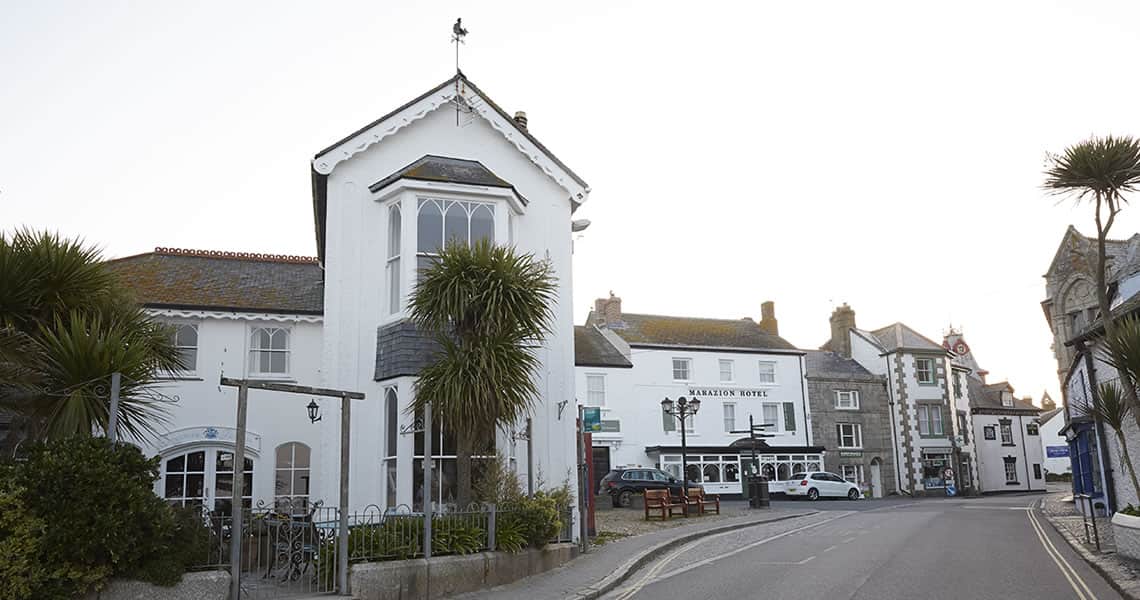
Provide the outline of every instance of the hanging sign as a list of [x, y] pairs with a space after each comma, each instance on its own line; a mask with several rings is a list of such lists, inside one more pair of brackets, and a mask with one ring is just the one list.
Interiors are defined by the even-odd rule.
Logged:
[[1050, 458], [1056, 458], [1069, 457], [1069, 446], [1046, 446], [1046, 455]]
[[586, 432], [598, 432], [602, 431], [601, 420], [601, 412], [599, 407], [583, 407], [583, 430]]

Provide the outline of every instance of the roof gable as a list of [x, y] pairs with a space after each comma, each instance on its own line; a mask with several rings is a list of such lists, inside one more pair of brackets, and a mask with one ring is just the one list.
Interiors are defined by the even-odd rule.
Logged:
[[900, 349], [908, 350], [931, 351], [942, 353], [947, 352], [943, 346], [923, 336], [913, 329], [900, 322], [869, 332], [878, 340], [885, 352], [893, 352]]
[[574, 333], [575, 366], [586, 367], [629, 368], [633, 366], [630, 360], [618, 349], [613, 346], [597, 328], [592, 325], [575, 326]]

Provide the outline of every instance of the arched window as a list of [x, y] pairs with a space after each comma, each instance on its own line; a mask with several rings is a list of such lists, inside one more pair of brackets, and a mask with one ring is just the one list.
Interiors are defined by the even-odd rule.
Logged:
[[250, 348], [250, 373], [255, 374], [289, 374], [289, 330], [284, 328], [268, 327], [257, 327], [252, 330]]
[[397, 460], [399, 421], [398, 416], [398, 396], [396, 387], [388, 387], [385, 391], [385, 407], [386, 433], [384, 466], [385, 470], [387, 507], [391, 508], [396, 506], [397, 496]]
[[707, 464], [703, 466], [703, 474], [705, 482], [714, 483], [718, 483], [721, 481], [720, 470], [720, 466], [716, 464]]
[[178, 323], [173, 325], [173, 335], [172, 339], [173, 345], [178, 353], [182, 368], [187, 374], [196, 371], [197, 366], [198, 344], [198, 328], [197, 324], [189, 323]]
[[400, 273], [401, 237], [401, 212], [398, 204], [393, 204], [389, 210], [388, 245], [388, 257], [387, 261], [389, 294], [389, 314], [397, 313], [401, 307], [402, 294]]
[[311, 451], [308, 445], [298, 442], [287, 442], [276, 447], [276, 465], [275, 504], [279, 510], [286, 507], [292, 510], [307, 511], [310, 493], [311, 463]]
[[421, 272], [431, 266], [431, 260], [445, 244], [457, 243], [464, 244], [472, 244], [485, 239], [493, 243], [495, 239], [494, 210], [492, 204], [444, 200], [424, 199], [419, 201], [417, 221], [417, 271]]

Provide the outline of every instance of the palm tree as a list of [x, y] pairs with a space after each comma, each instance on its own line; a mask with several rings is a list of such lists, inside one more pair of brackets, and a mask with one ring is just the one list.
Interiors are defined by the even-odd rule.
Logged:
[[116, 277], [102, 262], [98, 249], [51, 233], [20, 230], [9, 236], [0, 235], [0, 407], [19, 416], [30, 425], [30, 436], [39, 439], [91, 434], [107, 428], [109, 420], [109, 379], [114, 371], [122, 374], [119, 421], [126, 436], [139, 440], [155, 435], [166, 416], [165, 406], [149, 391], [159, 376], [171, 374], [181, 366], [166, 327], [151, 320], [130, 298]]
[[535, 378], [541, 365], [535, 350], [551, 330], [556, 281], [549, 264], [513, 250], [481, 241], [473, 246], [449, 243], [422, 273], [409, 305], [410, 317], [419, 328], [433, 333], [441, 348], [434, 362], [419, 373], [414, 400], [408, 411], [421, 412], [430, 407], [433, 417], [446, 424], [457, 436], [457, 501], [463, 506], [471, 500], [471, 459], [476, 442], [528, 415], [540, 393]]
[[1117, 439], [1122, 461], [1130, 477], [1134, 491], [1140, 496], [1140, 485], [1130, 455], [1124, 432], [1124, 427], [1129, 417], [1134, 411], [1117, 382], [1113, 381], [1099, 384], [1091, 402], [1075, 404], [1076, 411], [1079, 416], [1087, 416], [1106, 424], [1115, 432]]
[[[1044, 187], [1055, 194], [1073, 196], [1077, 202], [1087, 202], [1094, 205], [1097, 234], [1097, 266], [1095, 275], [1098, 305], [1106, 337], [1116, 337], [1116, 325], [1111, 314], [1108, 294], [1106, 241], [1117, 216], [1128, 201], [1125, 195], [1136, 191], [1140, 184], [1140, 142], [1128, 136], [1120, 137], [1111, 136], [1100, 138], [1095, 137], [1069, 147], [1060, 155], [1050, 156]], [[1117, 368], [1126, 401], [1132, 406], [1134, 419], [1140, 427], [1140, 409], [1135, 388], [1129, 381], [1127, 371]]]

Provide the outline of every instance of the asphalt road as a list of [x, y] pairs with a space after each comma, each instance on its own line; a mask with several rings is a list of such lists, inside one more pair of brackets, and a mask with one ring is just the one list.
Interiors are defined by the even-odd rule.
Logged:
[[1037, 511], [1032, 510], [1041, 496], [1020, 496], [890, 502], [817, 502], [810, 506], [826, 511], [812, 522], [777, 535], [758, 527], [699, 539], [668, 554], [630, 576], [624, 586], [604, 597], [609, 600], [778, 599], [956, 600], [971, 599], [1051, 599], [1105, 600], [1122, 598], [1068, 546]]

